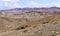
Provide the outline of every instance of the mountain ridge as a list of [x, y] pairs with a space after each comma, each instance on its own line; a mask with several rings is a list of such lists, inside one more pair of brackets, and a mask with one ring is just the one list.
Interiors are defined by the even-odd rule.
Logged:
[[[52, 7], [43, 7], [39, 8], [41, 7], [37, 8], [19, 8], [7, 9], [6, 10], [35, 10], [40, 9], [38, 10], [43, 9], [60, 9], [60, 7], [54, 7], [56, 6]], [[3, 11], [4, 11], [4, 10], [0, 10]]]

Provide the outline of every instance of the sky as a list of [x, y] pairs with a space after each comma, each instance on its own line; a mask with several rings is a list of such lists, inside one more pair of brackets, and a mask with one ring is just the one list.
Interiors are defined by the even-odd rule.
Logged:
[[7, 9], [20, 8], [34, 8], [47, 7], [52, 7], [53, 6], [60, 7], [60, 0], [0, 0], [0, 10]]

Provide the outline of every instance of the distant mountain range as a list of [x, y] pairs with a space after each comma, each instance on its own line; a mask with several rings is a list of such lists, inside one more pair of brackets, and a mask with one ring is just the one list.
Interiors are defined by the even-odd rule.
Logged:
[[33, 13], [46, 14], [57, 14], [55, 13], [60, 14], [60, 7], [52, 7], [46, 8], [48, 7], [44, 7], [42, 8], [16, 8], [12, 9], [2, 10], [1, 9], [0, 14], [7, 14], [5, 15], [9, 14], [7, 15], [12, 14], [19, 14], [17, 15], [22, 14], [30, 14], [28, 13], [33, 14]]
[[46, 9], [60, 9], [60, 7], [54, 7], [46, 8], [48, 7], [44, 7], [40, 8], [16, 8], [12, 10], [35, 10]]
[[41, 7], [43, 8], [20, 8], [8, 9], [6, 10], [49, 10], [47, 9], [53, 10], [57, 9], [60, 10], [60, 7], [47, 7], [49, 8], [45, 7]]

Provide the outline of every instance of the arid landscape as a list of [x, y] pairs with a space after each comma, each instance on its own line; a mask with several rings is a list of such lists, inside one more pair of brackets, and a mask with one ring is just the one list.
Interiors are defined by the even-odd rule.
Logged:
[[18, 8], [5, 10], [0, 10], [0, 36], [60, 36], [60, 8], [56, 7], [52, 7], [48, 8]]

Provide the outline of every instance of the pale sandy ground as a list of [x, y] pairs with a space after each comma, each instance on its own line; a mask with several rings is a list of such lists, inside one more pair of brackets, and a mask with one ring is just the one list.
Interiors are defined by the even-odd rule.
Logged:
[[60, 15], [53, 15], [55, 16], [51, 16], [44, 18], [38, 20], [25, 22], [21, 22], [16, 19], [4, 17], [0, 17], [0, 36], [60, 36]]

